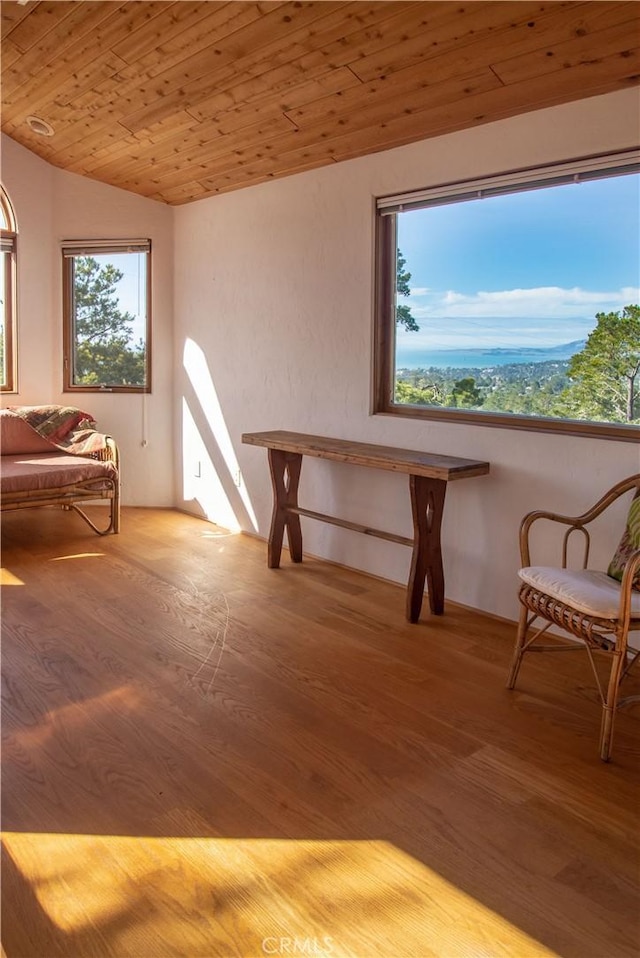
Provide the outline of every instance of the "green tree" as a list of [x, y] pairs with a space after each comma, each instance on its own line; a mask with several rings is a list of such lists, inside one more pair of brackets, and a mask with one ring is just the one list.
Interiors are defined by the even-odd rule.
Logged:
[[[396, 273], [396, 295], [410, 296], [410, 289], [409, 282], [411, 278], [411, 273], [405, 269], [406, 265], [406, 261], [399, 249], [397, 250]], [[412, 314], [410, 307], [405, 304], [396, 305], [396, 322], [404, 327], [409, 331], [418, 331], [420, 328]]]
[[628, 305], [620, 312], [600, 313], [596, 315], [597, 325], [588, 338], [584, 349], [573, 356], [569, 364], [569, 377], [573, 382], [561, 397], [562, 406], [575, 418], [589, 418], [615, 422], [634, 422], [640, 417], [640, 305]]
[[396, 383], [394, 401], [399, 404], [416, 405], [426, 405], [431, 404], [425, 391], [405, 381], [399, 380]]
[[444, 398], [443, 391], [437, 383], [425, 383], [415, 384], [399, 378], [396, 382], [394, 401], [399, 404], [416, 405], [442, 405]]
[[466, 377], [459, 380], [454, 383], [451, 395], [452, 405], [456, 407], [471, 408], [477, 408], [483, 404], [483, 395], [476, 385], [475, 379], [471, 377]]
[[132, 343], [131, 338], [134, 316], [120, 310], [116, 288], [123, 276], [122, 272], [110, 263], [102, 267], [94, 257], [80, 256], [75, 259], [74, 284], [75, 319], [75, 383], [85, 385], [96, 385], [101, 384], [142, 386], [145, 382], [145, 346], [143, 341]]

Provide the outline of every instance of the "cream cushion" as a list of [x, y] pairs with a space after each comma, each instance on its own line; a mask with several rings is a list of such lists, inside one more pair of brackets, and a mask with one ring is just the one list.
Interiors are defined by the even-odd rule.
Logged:
[[[577, 610], [586, 614], [602, 618], [617, 618], [619, 611], [621, 587], [619, 583], [602, 571], [588, 570], [575, 570], [538, 566], [521, 568], [517, 574], [526, 583], [563, 603], [570, 605]], [[633, 592], [631, 600], [631, 613], [633, 617], [640, 617], [640, 594]]]

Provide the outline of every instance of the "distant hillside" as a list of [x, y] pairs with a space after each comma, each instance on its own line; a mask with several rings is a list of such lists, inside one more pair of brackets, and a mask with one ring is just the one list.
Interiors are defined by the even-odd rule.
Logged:
[[411, 348], [410, 344], [405, 342], [396, 352], [397, 370], [406, 370], [422, 368], [461, 368], [474, 369], [508, 365], [566, 361], [584, 348], [586, 340], [582, 339], [554, 346], [529, 347], [481, 347], [457, 349], [432, 349], [428, 350], [423, 347]]
[[472, 352], [498, 354], [521, 354], [525, 356], [532, 354], [538, 355], [542, 352], [550, 358], [555, 355], [571, 356], [583, 349], [587, 341], [583, 339], [561, 344], [553, 347], [516, 347], [496, 348], [488, 350], [479, 349], [475, 350], [467, 350], [467, 352]]

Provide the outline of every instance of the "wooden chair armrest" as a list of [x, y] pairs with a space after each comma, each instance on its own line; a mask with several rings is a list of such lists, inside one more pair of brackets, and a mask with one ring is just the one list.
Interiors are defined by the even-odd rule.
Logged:
[[573, 531], [582, 531], [586, 538], [585, 557], [585, 568], [588, 555], [588, 532], [583, 528], [585, 524], [595, 517], [590, 512], [580, 516], [568, 516], [538, 510], [528, 513], [521, 522], [519, 536], [521, 561], [523, 567], [531, 566], [529, 536], [531, 528], [536, 521], [543, 519], [569, 526], [563, 540], [563, 567], [566, 567], [566, 549], [568, 538]]
[[546, 511], [533, 511], [524, 516], [520, 526], [520, 549], [522, 565], [526, 567], [531, 564], [530, 558], [529, 534], [533, 523], [540, 519], [545, 519], [569, 526], [564, 536], [562, 562], [566, 568], [568, 539], [573, 531], [583, 532], [585, 543], [583, 558], [583, 568], [586, 568], [589, 555], [590, 537], [585, 527], [602, 513], [618, 498], [629, 490], [640, 488], [640, 475], [634, 475], [618, 483], [606, 493], [586, 512], [577, 516], [569, 516]]

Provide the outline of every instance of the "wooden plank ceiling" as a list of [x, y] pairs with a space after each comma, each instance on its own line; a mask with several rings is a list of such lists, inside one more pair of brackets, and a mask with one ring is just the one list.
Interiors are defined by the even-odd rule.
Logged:
[[[635, 2], [399, 2], [278, 2], [208, 2], [140, 0], [17, 3], [2, 2], [2, 130], [55, 166], [171, 204], [178, 204], [521, 113], [639, 84], [640, 4]], [[56, 131], [52, 137], [37, 136], [26, 123], [29, 115], [43, 119]]]

